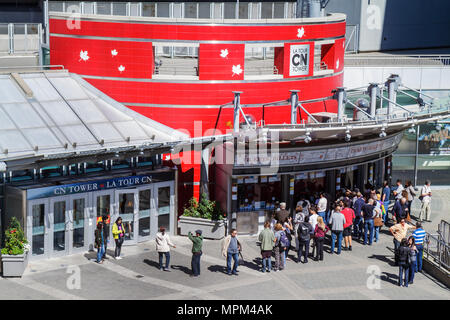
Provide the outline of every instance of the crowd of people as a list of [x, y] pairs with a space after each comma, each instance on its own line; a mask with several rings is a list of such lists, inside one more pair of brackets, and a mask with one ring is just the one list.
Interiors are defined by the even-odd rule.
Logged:
[[[258, 242], [261, 246], [262, 264], [261, 272], [280, 271], [285, 269], [289, 251], [295, 248], [297, 253], [296, 263], [308, 263], [308, 257], [321, 262], [324, 258], [324, 243], [329, 242], [330, 249], [329, 254], [339, 254], [343, 251], [352, 251], [352, 241], [359, 241], [364, 245], [370, 246], [379, 241], [380, 228], [392, 223], [389, 230], [394, 237], [394, 255], [395, 265], [399, 267], [399, 285], [407, 286], [413, 283], [415, 272], [422, 272], [423, 243], [426, 232], [422, 228], [422, 216], [426, 215], [426, 221], [430, 221], [430, 206], [431, 196], [430, 181], [427, 180], [420, 193], [422, 205], [418, 221], [415, 225], [410, 224], [411, 203], [417, 194], [410, 181], [403, 186], [399, 179], [396, 188], [393, 192], [385, 180], [382, 190], [378, 191], [368, 185], [362, 194], [357, 188], [353, 191], [348, 189], [339, 194], [336, 201], [330, 202], [330, 196], [325, 193], [321, 193], [308, 199], [303, 199], [298, 202], [295, 209], [295, 215], [291, 217], [285, 203], [280, 203], [279, 208], [274, 213], [271, 220], [266, 222], [263, 230], [258, 237]], [[390, 210], [390, 203], [391, 193], [394, 199], [392, 210]], [[416, 230], [408, 239], [407, 234], [410, 229]], [[275, 258], [274, 268], [271, 261], [272, 252]], [[326, 236], [330, 231], [330, 237]]]
[[[273, 212], [272, 219], [265, 222], [264, 228], [258, 236], [257, 242], [261, 250], [262, 263], [261, 272], [281, 271], [285, 269], [287, 260], [292, 260], [288, 255], [291, 249], [296, 251], [296, 263], [308, 263], [308, 258], [318, 261], [324, 261], [324, 244], [329, 241], [330, 249], [329, 254], [340, 255], [342, 251], [352, 251], [352, 241], [359, 241], [364, 245], [370, 246], [378, 242], [381, 227], [393, 223], [389, 230], [393, 236], [395, 265], [399, 267], [399, 276], [398, 285], [407, 287], [413, 283], [415, 273], [422, 271], [423, 244], [426, 233], [422, 227], [422, 216], [426, 217], [426, 221], [430, 221], [431, 182], [427, 180], [421, 190], [419, 198], [423, 204], [416, 225], [409, 224], [412, 201], [417, 194], [410, 181], [403, 186], [399, 179], [396, 188], [392, 192], [387, 181], [384, 182], [382, 190], [378, 191], [367, 184], [363, 193], [356, 189], [354, 191], [347, 189], [339, 194], [335, 202], [331, 202], [331, 196], [323, 192], [307, 199], [302, 199], [297, 202], [293, 217], [286, 208], [286, 203], [280, 203], [278, 208]], [[222, 254], [227, 260], [226, 274], [231, 275], [238, 275], [239, 256], [243, 247], [237, 236], [237, 230], [232, 229], [230, 234], [222, 240]], [[159, 255], [159, 269], [165, 271], [170, 271], [170, 247], [176, 248], [162, 226], [155, 237], [156, 249]], [[202, 230], [196, 230], [194, 235], [189, 231], [188, 237], [192, 242], [191, 276], [196, 277], [200, 275], [200, 261], [203, 243]], [[105, 256], [109, 235], [109, 228], [104, 215], [95, 232], [95, 245], [97, 249], [97, 262], [102, 263]], [[115, 222], [112, 228], [115, 245], [115, 259], [121, 259], [120, 254], [125, 232], [120, 216]], [[389, 218], [391, 191], [395, 200], [392, 207], [391, 220]], [[407, 239], [409, 229], [415, 230]], [[276, 259], [272, 268], [272, 255]], [[165, 256], [165, 265], [162, 264]], [[326, 236], [330, 231], [330, 237]]]

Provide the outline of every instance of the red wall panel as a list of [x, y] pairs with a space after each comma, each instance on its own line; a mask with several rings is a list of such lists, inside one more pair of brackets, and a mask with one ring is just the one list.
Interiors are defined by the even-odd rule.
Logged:
[[62, 65], [71, 72], [87, 75], [105, 76], [131, 78], [151, 78], [153, 71], [153, 54], [152, 43], [148, 42], [115, 41], [107, 40], [101, 40], [70, 38], [56, 37], [52, 36], [50, 40], [51, 53], [49, 62], [53, 65]]
[[335, 58], [334, 71], [337, 72], [342, 71], [344, 67], [344, 62], [345, 44], [345, 40], [344, 38], [342, 39], [337, 39], [335, 42], [334, 48], [335, 52]]
[[[50, 32], [58, 34], [80, 35], [93, 36], [127, 38], [163, 39], [180, 40], [200, 40], [223, 41], [266, 41], [320, 39], [325, 38], [340, 37], [345, 35], [345, 22], [338, 22], [332, 23], [304, 25], [300, 24], [296, 25], [263, 25], [265, 24], [244, 26], [240, 25], [231, 26], [215, 25], [182, 25], [181, 23], [163, 24], [157, 24], [152, 22], [144, 23], [120, 22], [105, 22], [80, 20], [80, 28], [76, 29], [69, 29], [65, 19], [53, 19], [50, 19]], [[303, 33], [298, 32], [303, 29]]]
[[[245, 44], [205, 44], [201, 43], [199, 47], [199, 80], [244, 80], [245, 48]], [[238, 68], [241, 72], [239, 73]]]

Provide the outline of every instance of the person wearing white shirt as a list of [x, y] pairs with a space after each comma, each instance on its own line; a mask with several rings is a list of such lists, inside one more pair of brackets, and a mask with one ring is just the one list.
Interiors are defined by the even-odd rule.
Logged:
[[425, 220], [429, 222], [432, 220], [430, 220], [431, 210], [431, 204], [430, 206], [431, 200], [431, 186], [430, 188], [431, 183], [430, 180], [426, 180], [425, 184], [422, 188], [421, 193], [421, 198], [422, 204], [419, 217], [419, 221], [423, 221], [421, 220], [425, 213], [426, 218]]
[[320, 198], [317, 205], [317, 210], [318, 215], [322, 217], [325, 223], [327, 224], [326, 210], [327, 208], [327, 199], [326, 199], [324, 194], [322, 193], [320, 193]]
[[[164, 227], [160, 227], [160, 232], [157, 233], [155, 239], [156, 249], [159, 255], [159, 264], [160, 270], [162, 270], [170, 272], [170, 247], [176, 248], [176, 247], [171, 241], [169, 235], [165, 232], [165, 228]], [[166, 259], [166, 263], [164, 268], [163, 266], [163, 255], [164, 255]]]
[[400, 200], [402, 197], [402, 192], [404, 189], [403, 184], [402, 186], [401, 180], [397, 180], [397, 189], [393, 191], [393, 193], [397, 200]]

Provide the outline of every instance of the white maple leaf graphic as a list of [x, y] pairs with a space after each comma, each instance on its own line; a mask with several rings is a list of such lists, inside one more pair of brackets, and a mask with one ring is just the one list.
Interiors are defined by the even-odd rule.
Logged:
[[228, 49], [223, 49], [225, 50], [221, 50], [221, 52], [220, 56], [223, 58], [227, 58], [228, 54], [229, 54]]
[[241, 65], [239, 64], [236, 66], [233, 65], [232, 68], [233, 75], [232, 76], [241, 74], [244, 71], [241, 69]]
[[302, 38], [304, 36], [305, 32], [304, 28], [302, 28], [304, 27], [300, 28], [296, 31], [298, 31], [297, 37], [299, 38]]
[[336, 62], [336, 69], [339, 69], [339, 58]]
[[119, 72], [122, 73], [125, 69], [126, 68], [122, 65], [121, 64], [118, 68]]
[[87, 49], [86, 51], [81, 50], [80, 53], [80, 57], [79, 61], [84, 60], [82, 61], [87, 61], [90, 57], [89, 58]]
[[111, 54], [114, 58], [115, 55], [116, 57], [118, 53], [116, 49], [112, 49], [114, 50], [111, 50]]

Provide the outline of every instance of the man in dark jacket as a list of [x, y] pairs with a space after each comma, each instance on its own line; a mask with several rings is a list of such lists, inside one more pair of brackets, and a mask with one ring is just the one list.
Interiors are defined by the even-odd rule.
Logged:
[[363, 228], [363, 218], [361, 212], [362, 212], [362, 208], [365, 203], [364, 199], [361, 193], [358, 190], [357, 195], [357, 199], [353, 205], [353, 209], [355, 213], [355, 220], [353, 226], [353, 232], [356, 239], [359, 240], [361, 239]]
[[104, 253], [102, 259], [109, 259], [106, 257], [107, 245], [109, 243], [109, 239], [110, 225], [106, 222], [108, 222], [108, 217], [107, 215], [103, 215], [102, 218], [103, 232], [105, 239], [104, 249]]
[[311, 224], [309, 222], [309, 218], [307, 215], [304, 219], [304, 221], [299, 224], [297, 231], [299, 243], [298, 250], [298, 258], [297, 263], [302, 261], [301, 260], [301, 256], [303, 255], [304, 259], [303, 258], [303, 263], [307, 263], [308, 261], [309, 250], [310, 244], [311, 235], [314, 231]]
[[401, 198], [401, 199], [396, 201], [393, 208], [393, 213], [396, 219], [397, 223], [400, 223], [401, 220], [407, 218], [408, 205], [406, 199], [407, 198]]
[[[373, 218], [374, 216], [374, 212], [373, 212], [375, 207], [374, 205], [374, 201], [371, 197], [368, 201], [368, 203], [363, 205], [362, 209], [364, 220], [364, 245], [368, 244], [372, 245], [374, 234], [374, 222]], [[370, 236], [368, 241], [368, 232], [370, 232]]]
[[203, 241], [202, 232], [201, 230], [196, 230], [196, 235], [194, 236], [190, 231], [188, 234], [188, 238], [193, 242], [192, 253], [191, 268], [192, 266], [192, 275], [190, 276], [196, 277], [200, 275], [200, 258], [202, 254], [202, 245]]

